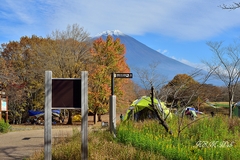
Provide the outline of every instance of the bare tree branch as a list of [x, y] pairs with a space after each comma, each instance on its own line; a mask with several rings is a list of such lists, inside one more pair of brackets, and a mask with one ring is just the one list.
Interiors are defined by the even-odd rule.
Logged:
[[212, 43], [214, 42], [208, 42], [207, 44], [210, 48], [214, 55], [215, 56], [212, 62], [205, 63], [210, 69], [214, 69], [214, 74], [225, 84], [228, 89], [229, 107], [229, 117], [232, 118], [232, 106], [234, 102], [234, 97], [235, 91], [237, 87], [237, 83], [239, 82], [240, 74], [240, 47], [239, 43], [225, 47], [222, 46], [222, 42], [218, 42]]
[[240, 8], [240, 2], [233, 2], [233, 4], [227, 5], [225, 4], [218, 6], [221, 7], [222, 9], [233, 10]]

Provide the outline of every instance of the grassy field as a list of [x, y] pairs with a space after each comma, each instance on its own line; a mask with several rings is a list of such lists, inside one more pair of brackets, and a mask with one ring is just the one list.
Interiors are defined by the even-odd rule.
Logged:
[[179, 123], [179, 119], [172, 120], [169, 123], [170, 128], [173, 132], [173, 135], [166, 134], [166, 133], [162, 126], [155, 122], [151, 121], [138, 124], [134, 123], [128, 123], [119, 127], [118, 134], [118, 138], [121, 143], [131, 144], [137, 148], [145, 150], [149, 150], [155, 153], [159, 153], [167, 159], [180, 159], [184, 160], [189, 159], [195, 160], [202, 159], [211, 160], [209, 159], [216, 160], [214, 159], [222, 160], [226, 159], [237, 160], [240, 155], [238, 151], [240, 148], [239, 134], [240, 132], [239, 122], [240, 122], [238, 118], [229, 119], [227, 116], [219, 115], [213, 117], [207, 116], [204, 118], [197, 120], [193, 123], [187, 119], [183, 119], [183, 123]]
[[228, 115], [229, 111], [229, 109], [228, 102], [210, 102], [211, 105], [210, 105], [206, 103], [205, 103], [202, 105], [201, 106], [199, 109], [201, 111], [206, 114], [211, 114], [209, 113], [213, 112], [217, 114], [219, 114]]
[[[113, 159], [126, 160], [124, 159], [132, 160], [136, 160], [140, 159], [145, 160], [149, 159], [150, 160], [165, 160], [166, 158], [159, 154], [146, 150], [142, 150], [134, 147], [130, 144], [126, 145], [117, 141], [113, 137], [109, 132], [110, 131], [98, 129], [97, 130], [90, 132], [88, 138], [88, 151], [89, 149], [88, 159], [93, 160], [100, 160]], [[76, 131], [74, 135], [65, 139], [60, 139], [53, 144], [52, 155], [52, 159], [55, 160], [72, 160], [81, 159], [81, 135], [80, 133]], [[40, 151], [31, 156], [28, 160], [40, 160], [44, 159], [44, 155], [43, 151]]]
[[[216, 108], [206, 105], [199, 109], [206, 114], [200, 116], [194, 121], [187, 119], [186, 117], [182, 118], [175, 116], [168, 123], [168, 124], [173, 134], [171, 135], [164, 130], [163, 126], [159, 124], [159, 122], [155, 120], [140, 122], [139, 123], [125, 122], [117, 125], [117, 137], [115, 138], [110, 134], [108, 130], [104, 130], [99, 126], [93, 128], [88, 137], [88, 147], [89, 151], [88, 155], [88, 159], [93, 160], [118, 159], [123, 160], [143, 160], [150, 159], [148, 160], [174, 159], [187, 160], [185, 159], [196, 160], [202, 159], [211, 160], [223, 160], [227, 159], [232, 160], [239, 159], [240, 155], [240, 138], [239, 140], [240, 132], [240, 119], [236, 117], [229, 119], [226, 115], [228, 112], [228, 108], [222, 105], [227, 103], [221, 103], [214, 104], [220, 106]], [[53, 145], [52, 156], [52, 160], [64, 160], [66, 159], [70, 160], [81, 159], [81, 137], [80, 133], [76, 131], [73, 137], [69, 137], [66, 139], [60, 139]], [[43, 152], [38, 152], [31, 156], [30, 160], [37, 160], [44, 159], [44, 155]], [[217, 114], [213, 118], [209, 113], [213, 111]]]

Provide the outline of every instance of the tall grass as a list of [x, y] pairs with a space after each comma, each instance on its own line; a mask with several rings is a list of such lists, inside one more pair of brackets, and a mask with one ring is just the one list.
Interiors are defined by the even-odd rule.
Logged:
[[[185, 118], [183, 126], [188, 126], [178, 135], [178, 119], [173, 118], [170, 122], [168, 122], [174, 135], [169, 135], [161, 125], [156, 121], [146, 121], [138, 123], [126, 122], [119, 125], [117, 129], [117, 138], [113, 138], [109, 131], [105, 131], [99, 130], [90, 132], [88, 138], [88, 159], [93, 160], [118, 159], [121, 160], [159, 160], [163, 159], [180, 160], [197, 160], [201, 159], [210, 160], [238, 160], [240, 156], [240, 142], [239, 137], [240, 129], [239, 124], [240, 120], [237, 118], [230, 119], [226, 116], [217, 116], [213, 117], [208, 117], [187, 125], [190, 121]], [[81, 135], [79, 131], [75, 131], [74, 135], [65, 139], [61, 139], [55, 142], [52, 151], [52, 160], [63, 160], [67, 159], [70, 160], [81, 159]], [[32, 160], [37, 160], [44, 159], [43, 152], [38, 152], [29, 159]]]
[[[100, 130], [98, 131], [92, 131], [89, 133], [88, 140], [88, 159], [91, 160], [104, 160], [108, 159], [129, 160], [165, 160], [165, 158], [159, 154], [151, 152], [152, 151], [138, 149], [134, 147], [131, 145], [126, 145], [122, 143], [118, 143], [109, 132], [110, 131], [104, 131]], [[77, 131], [75, 131], [74, 135], [65, 139], [57, 140], [53, 146], [52, 153], [52, 159], [55, 160], [76, 160], [81, 159], [81, 134]], [[30, 160], [40, 160], [44, 159], [44, 154], [42, 150], [41, 152], [37, 152], [28, 159]]]
[[184, 159], [182, 160], [191, 159], [219, 159], [237, 159], [240, 157], [240, 153], [237, 151], [240, 149], [239, 140], [239, 127], [231, 124], [237, 124], [238, 119], [229, 120], [228, 117], [222, 116], [218, 116], [214, 117], [209, 117], [198, 121], [190, 125], [185, 129], [181, 133], [179, 137], [177, 133], [178, 124], [176, 119], [171, 121], [172, 131], [175, 131], [173, 136], [166, 134], [164, 128], [160, 124], [155, 121], [146, 121], [142, 123], [134, 123], [128, 122], [119, 126], [117, 136], [119, 142], [126, 144], [130, 144], [140, 149], [152, 151], [156, 153], [160, 153], [168, 159]]

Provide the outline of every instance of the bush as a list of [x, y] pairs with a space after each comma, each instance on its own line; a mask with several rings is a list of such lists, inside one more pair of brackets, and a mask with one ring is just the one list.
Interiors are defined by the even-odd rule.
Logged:
[[7, 133], [8, 132], [10, 128], [10, 124], [9, 123], [4, 121], [5, 120], [0, 120], [0, 132], [3, 133]]

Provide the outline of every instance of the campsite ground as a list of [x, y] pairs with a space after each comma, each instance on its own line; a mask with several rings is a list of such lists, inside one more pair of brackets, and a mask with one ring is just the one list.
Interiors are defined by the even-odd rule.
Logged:
[[[1, 160], [10, 160], [23, 159], [32, 155], [35, 151], [44, 149], [44, 125], [12, 125], [12, 131], [4, 134], [0, 134], [0, 140], [1, 138], [0, 147], [0, 154]], [[74, 125], [68, 125], [64, 124], [56, 125], [52, 125], [52, 133], [53, 141], [59, 138], [70, 136], [72, 133], [74, 128], [81, 130], [80, 129], [80, 123], [74, 123]], [[97, 124], [93, 124], [93, 117], [89, 115], [88, 119], [89, 129], [91, 129], [97, 127], [101, 127], [102, 123], [103, 122], [97, 122]], [[107, 114], [102, 116], [102, 121], [104, 122], [108, 122], [109, 120], [109, 115]], [[117, 119], [117, 124], [120, 119], [120, 115], [118, 113], [116, 117]]]
[[[0, 147], [0, 154], [1, 160], [8, 160], [23, 159], [32, 155], [35, 151], [39, 150], [43, 150], [44, 146], [44, 126], [42, 125], [12, 125], [12, 131], [8, 133], [4, 134], [0, 134], [0, 140], [1, 138]], [[52, 127], [52, 133], [53, 141], [59, 138], [68, 136], [72, 134], [73, 128], [76, 128], [80, 130], [80, 122], [75, 122], [74, 125], [68, 125], [64, 124], [54, 125]], [[101, 127], [103, 121], [104, 122], [108, 122], [109, 120], [109, 115], [107, 114], [102, 116], [102, 122], [93, 123], [93, 116], [89, 116], [88, 119], [89, 129]], [[206, 114], [210, 114], [211, 111], [213, 111], [217, 114], [226, 114], [228, 110], [227, 108], [218, 108], [206, 107], [204, 108], [200, 108], [200, 111], [202, 111]], [[120, 120], [120, 113], [125, 114], [125, 110], [121, 110], [123, 111], [118, 111], [116, 116], [117, 120], [117, 124]]]

